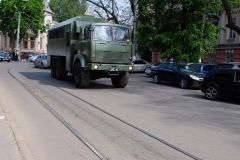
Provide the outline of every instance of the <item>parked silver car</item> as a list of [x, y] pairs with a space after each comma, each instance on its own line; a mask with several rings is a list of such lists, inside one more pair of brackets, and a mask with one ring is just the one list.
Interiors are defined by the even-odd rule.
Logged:
[[48, 68], [47, 57], [47, 55], [37, 55], [39, 56], [35, 59], [34, 63], [34, 67], [37, 67], [35, 68], [40, 67], [43, 69], [44, 68]]
[[151, 63], [148, 62], [142, 59], [134, 59], [131, 63], [132, 66], [133, 64], [133, 71], [131, 72], [145, 72], [145, 69], [150, 66], [151, 66]]

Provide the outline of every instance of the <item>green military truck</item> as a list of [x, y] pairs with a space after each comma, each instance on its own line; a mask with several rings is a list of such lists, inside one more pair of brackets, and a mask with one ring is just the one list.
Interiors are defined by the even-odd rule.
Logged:
[[94, 80], [102, 78], [110, 78], [114, 87], [119, 88], [123, 88], [127, 85], [129, 77], [129, 73], [134, 67], [130, 65], [132, 58], [131, 50], [132, 46], [130, 35], [130, 30], [128, 27], [118, 24], [106, 23], [104, 19], [91, 17], [82, 16], [73, 18], [52, 26], [48, 32], [48, 43], [47, 47], [48, 59], [48, 64], [51, 68], [51, 76], [60, 80], [65, 79], [66, 75], [69, 73], [73, 75], [76, 87], [81, 88], [85, 88], [89, 86], [90, 80]]

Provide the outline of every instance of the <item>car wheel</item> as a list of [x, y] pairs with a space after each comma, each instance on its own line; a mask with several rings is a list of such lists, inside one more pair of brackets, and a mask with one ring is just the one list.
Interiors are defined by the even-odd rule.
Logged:
[[153, 77], [153, 82], [157, 84], [158, 83], [160, 83], [159, 76], [160, 75], [155, 74]]
[[180, 82], [180, 88], [184, 89], [188, 88], [188, 83], [186, 79], [184, 78], [182, 78]]
[[90, 75], [86, 72], [85, 72], [83, 68], [82, 68], [80, 63], [76, 64], [76, 65], [74, 69], [74, 81], [77, 88], [87, 88], [89, 86], [90, 82]]
[[205, 91], [205, 97], [210, 100], [217, 100], [219, 97], [219, 93], [218, 89], [214, 86], [208, 86]]

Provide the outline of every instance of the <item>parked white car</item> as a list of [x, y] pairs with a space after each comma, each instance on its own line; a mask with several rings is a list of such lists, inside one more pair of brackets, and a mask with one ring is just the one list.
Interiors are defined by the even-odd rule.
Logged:
[[30, 59], [27, 59], [31, 62], [34, 62], [35, 60], [38, 56], [39, 55], [35, 55], [28, 58]]

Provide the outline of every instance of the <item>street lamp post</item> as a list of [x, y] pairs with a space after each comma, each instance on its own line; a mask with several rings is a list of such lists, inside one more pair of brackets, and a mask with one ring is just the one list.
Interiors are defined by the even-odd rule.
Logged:
[[[15, 5], [13, 6], [17, 9], [18, 15], [18, 22], [17, 35], [17, 39], [16, 50], [19, 51], [19, 38], [20, 30], [20, 26], [21, 14], [22, 12], [21, 13]], [[25, 7], [24, 7], [22, 11], [25, 9]]]
[[[19, 51], [19, 47], [18, 49], [19, 45], [19, 38], [20, 30], [20, 26], [21, 14], [22, 12], [25, 8], [25, 6], [22, 11], [20, 11], [18, 9], [15, 5], [13, 6], [17, 9], [18, 15], [18, 22], [17, 35], [17, 39], [16, 50]], [[23, 1], [27, 2], [30, 0], [20, 0]]]

